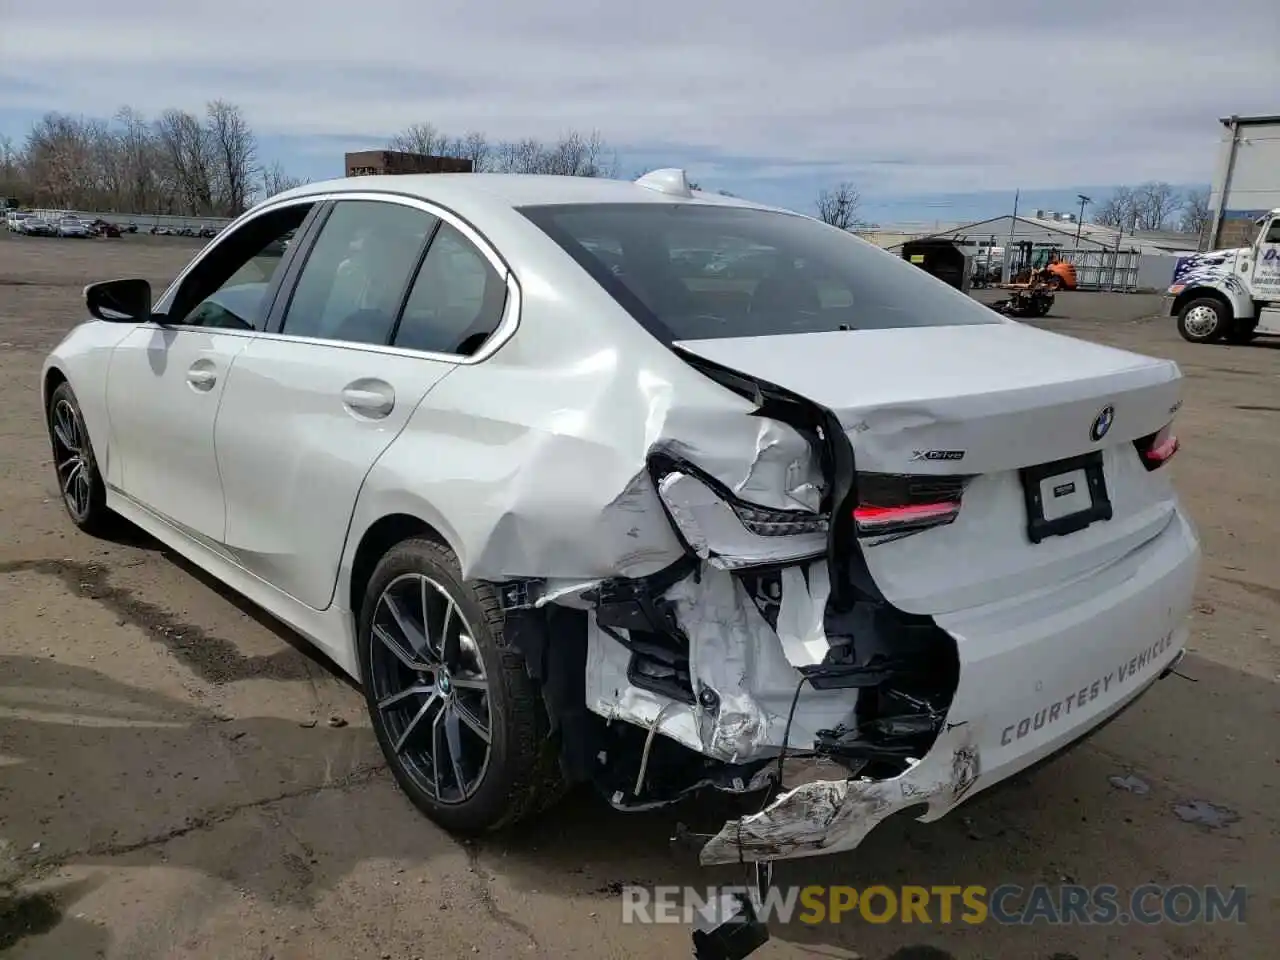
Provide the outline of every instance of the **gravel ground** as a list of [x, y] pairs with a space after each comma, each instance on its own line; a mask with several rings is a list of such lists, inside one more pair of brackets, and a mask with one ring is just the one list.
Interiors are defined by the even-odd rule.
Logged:
[[[741, 870], [700, 870], [693, 852], [670, 842], [678, 822], [710, 825], [721, 813], [704, 802], [650, 815], [618, 815], [588, 795], [578, 796], [513, 836], [460, 844], [416, 814], [385, 772], [357, 691], [310, 655], [303, 641], [144, 536], [110, 543], [75, 533], [58, 500], [37, 395], [41, 357], [80, 316], [80, 288], [90, 280], [135, 274], [164, 282], [194, 253], [197, 243], [143, 236], [107, 241], [38, 240], [0, 235], [0, 938], [0, 953], [23, 958], [326, 960], [430, 957], [678, 958], [691, 956], [685, 927], [623, 925], [619, 890], [625, 884], [744, 882]], [[1250, 892], [1244, 925], [998, 926], [845, 923], [777, 926], [759, 957], [884, 957], [905, 945], [932, 944], [956, 958], [1269, 958], [1280, 939], [1277, 898], [1280, 677], [1280, 500], [1280, 343], [1209, 347], [1186, 345], [1148, 296], [1063, 294], [1045, 327], [1175, 359], [1188, 375], [1176, 479], [1203, 536], [1206, 556], [1183, 679], [1172, 677], [1082, 747], [935, 824], [888, 822], [853, 854], [779, 865], [777, 883], [890, 884], [1113, 883], [1125, 890], [1143, 883], [1244, 884]]]

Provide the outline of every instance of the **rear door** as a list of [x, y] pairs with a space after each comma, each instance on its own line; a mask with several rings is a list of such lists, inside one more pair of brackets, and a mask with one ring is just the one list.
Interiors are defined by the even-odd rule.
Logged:
[[476, 250], [444, 212], [408, 198], [371, 194], [335, 202], [317, 232], [287, 302], [280, 302], [269, 332], [255, 339], [238, 358], [226, 390], [215, 430], [218, 460], [227, 506], [226, 546], [244, 567], [308, 606], [322, 610], [330, 603], [352, 511], [365, 475], [404, 426], [424, 395], [463, 359], [464, 339], [485, 326], [484, 310], [493, 311], [495, 302], [447, 303], [440, 298], [443, 280], [453, 275], [458, 245], [471, 252], [469, 263], [481, 269], [483, 288], [500, 291], [495, 310], [501, 316], [506, 269]]

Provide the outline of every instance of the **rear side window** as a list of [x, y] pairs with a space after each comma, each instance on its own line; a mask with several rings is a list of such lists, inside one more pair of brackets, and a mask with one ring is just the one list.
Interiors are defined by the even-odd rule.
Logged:
[[634, 203], [626, 204], [530, 206], [521, 211], [585, 268], [652, 333], [664, 342], [813, 332], [1002, 322], [991, 310], [907, 262], [843, 232], [810, 219], [786, 213], [706, 204]]
[[383, 201], [339, 201], [326, 220], [302, 270], [285, 315], [282, 332], [286, 334], [370, 344], [387, 344], [404, 293], [427, 239], [439, 219], [409, 206]]
[[445, 222], [437, 231], [410, 290], [393, 342], [395, 346], [416, 350], [463, 355], [473, 355], [496, 329], [502, 317], [506, 296], [506, 283], [485, 256], [456, 229]]

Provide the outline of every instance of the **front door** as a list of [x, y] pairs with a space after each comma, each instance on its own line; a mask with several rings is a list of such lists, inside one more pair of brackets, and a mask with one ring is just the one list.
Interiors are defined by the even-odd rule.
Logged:
[[211, 244], [155, 307], [163, 322], [141, 324], [113, 350], [108, 369], [106, 400], [111, 426], [112, 465], [107, 480], [117, 489], [191, 535], [216, 543], [223, 540], [226, 510], [214, 450], [214, 424], [229, 373], [236, 359], [263, 327], [287, 255], [285, 240], [302, 224], [310, 206], [301, 204], [255, 218]]
[[1253, 271], [1250, 285], [1254, 300], [1280, 303], [1280, 216], [1275, 216], [1261, 229], [1254, 259]]
[[[240, 565], [308, 606], [321, 610], [330, 604], [354, 506], [366, 474], [403, 428], [424, 396], [501, 317], [506, 280], [457, 230], [414, 200], [338, 200], [320, 228], [291, 294], [281, 297], [268, 332], [249, 343], [233, 366], [215, 428], [218, 462], [227, 504], [226, 546]], [[468, 279], [458, 259], [470, 257], [480, 281], [462, 289]]]

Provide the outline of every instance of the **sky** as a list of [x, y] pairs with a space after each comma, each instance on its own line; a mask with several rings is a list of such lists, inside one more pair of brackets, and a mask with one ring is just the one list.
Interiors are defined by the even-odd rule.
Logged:
[[1224, 115], [1280, 114], [1280, 11], [1275, 0], [1072, 0], [1068, 3], [995, 0], [648, 0], [636, 5], [587, 1], [373, 0], [219, 0], [204, 13], [193, 0], [0, 0], [0, 133], [19, 141], [45, 111], [108, 117], [127, 104], [152, 116], [171, 106], [197, 111], [214, 97], [239, 104], [260, 137], [262, 157], [309, 179], [340, 175], [344, 151], [379, 147], [404, 126], [425, 121], [454, 134], [480, 129], [494, 139], [545, 138], [570, 130], [598, 130], [616, 151], [621, 175], [661, 166], [681, 166], [704, 187], [810, 212], [819, 189], [852, 181], [863, 197], [861, 217], [878, 223], [954, 223], [1007, 212], [1019, 187], [1023, 206], [1076, 211], [1079, 191], [1101, 199], [1113, 185], [1159, 179], [1186, 186], [1210, 183]]

